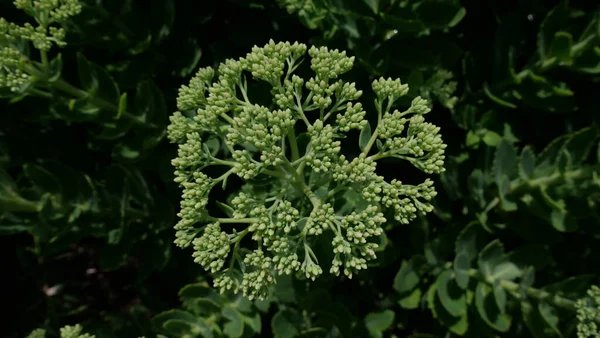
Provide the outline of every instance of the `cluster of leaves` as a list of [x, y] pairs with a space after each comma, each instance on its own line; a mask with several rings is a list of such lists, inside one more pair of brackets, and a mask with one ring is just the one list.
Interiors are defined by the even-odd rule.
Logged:
[[153, 318], [153, 322], [160, 332], [172, 337], [208, 337], [212, 336], [241, 337], [248, 337], [262, 333], [262, 324], [260, 314], [254, 304], [241, 295], [232, 297], [219, 294], [205, 282], [186, 285], [179, 293], [184, 310], [173, 309], [159, 314]]
[[377, 76], [393, 73], [404, 79], [412, 89], [405, 99], [411, 99], [419, 95], [430, 101], [434, 100], [452, 110], [458, 99], [454, 94], [457, 86], [453, 73], [450, 69], [460, 56], [460, 48], [455, 44], [448, 41], [446, 32], [460, 23], [467, 12], [458, 0], [436, 1], [414, 1], [376, 0], [351, 1], [313, 0], [279, 0], [280, 5], [289, 12], [295, 14], [308, 28], [321, 30], [323, 35], [318, 41], [325, 44], [342, 44], [353, 51], [361, 65], [371, 74]]
[[[78, 324], [74, 326], [66, 326], [60, 329], [60, 338], [95, 338], [95, 335], [86, 334], [82, 334], [83, 328]], [[46, 331], [42, 329], [36, 329], [29, 334], [26, 338], [46, 338]]]
[[[168, 88], [159, 89], [150, 76], [132, 68], [131, 63], [142, 57], [156, 58], [166, 30], [172, 23], [173, 7], [168, 0], [163, 5], [171, 11], [154, 10], [151, 25], [128, 26], [127, 19], [138, 16], [141, 8], [132, 9], [126, 4], [112, 8], [98, 3], [69, 0], [10, 1], [1, 5], [0, 32], [0, 95], [3, 99], [0, 120], [0, 234], [7, 237], [1, 241], [10, 255], [8, 268], [23, 276], [13, 281], [23, 309], [31, 313], [27, 320], [10, 321], [15, 333], [31, 329], [31, 323], [46, 328], [50, 334], [79, 315], [104, 324], [112, 321], [110, 329], [98, 330], [100, 337], [133, 331], [131, 324], [117, 325], [116, 317], [147, 315], [148, 310], [137, 305], [149, 286], [143, 283], [156, 271], [163, 270], [170, 261], [172, 241], [168, 230], [172, 227], [175, 210], [167, 192], [168, 187], [159, 176], [169, 176], [168, 161], [161, 168], [159, 159], [166, 155], [154, 153], [166, 135], [167, 105], [164, 95]], [[97, 57], [110, 49], [119, 56], [101, 65], [83, 55]], [[104, 50], [98, 41], [112, 41]], [[131, 292], [132, 285], [137, 285], [139, 291]], [[119, 307], [125, 308], [126, 315], [120, 314]], [[98, 312], [103, 317], [89, 317]]]

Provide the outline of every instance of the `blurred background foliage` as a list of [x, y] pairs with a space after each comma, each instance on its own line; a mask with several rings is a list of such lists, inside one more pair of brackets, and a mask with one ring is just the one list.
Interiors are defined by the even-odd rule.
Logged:
[[[598, 203], [600, 199], [598, 134], [600, 74], [600, 11], [595, 1], [491, 0], [230, 0], [203, 2], [165, 0], [85, 1], [83, 11], [65, 24], [67, 47], [50, 51], [58, 80], [48, 83], [50, 95], [3, 95], [0, 105], [0, 245], [5, 276], [2, 337], [23, 337], [36, 327], [44, 327], [54, 337], [62, 325], [78, 323], [98, 337], [208, 337], [212, 336], [339, 337], [573, 337], [576, 324], [573, 301], [583, 297], [591, 284], [597, 284], [600, 268]], [[174, 248], [174, 225], [180, 194], [172, 179], [171, 159], [176, 149], [164, 139], [168, 117], [175, 109], [176, 90], [188, 81], [198, 67], [213, 66], [227, 58], [238, 57], [269, 40], [295, 41], [344, 49], [357, 58], [353, 80], [365, 87], [377, 77], [399, 77], [411, 87], [406, 102], [419, 95], [432, 100], [431, 122], [440, 126], [448, 149], [446, 172], [435, 181], [439, 192], [434, 214], [406, 226], [389, 223], [385, 247], [374, 267], [352, 279], [324, 277], [310, 284], [281, 277], [268, 301], [256, 302], [214, 292], [201, 268], [189, 260], [189, 252]], [[1, 1], [0, 13], [6, 20], [21, 24], [28, 18], [9, 1]], [[381, 171], [393, 177], [396, 168], [382, 166]]]

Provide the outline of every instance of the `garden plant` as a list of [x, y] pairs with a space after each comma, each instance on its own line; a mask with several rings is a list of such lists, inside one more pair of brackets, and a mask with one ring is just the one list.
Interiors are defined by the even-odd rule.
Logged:
[[466, 337], [600, 337], [600, 103], [600, 4], [582, 0], [229, 0], [202, 2], [179, 0], [9, 0], [0, 2], [0, 241], [5, 285], [1, 337], [24, 338], [360, 337], [435, 338]]

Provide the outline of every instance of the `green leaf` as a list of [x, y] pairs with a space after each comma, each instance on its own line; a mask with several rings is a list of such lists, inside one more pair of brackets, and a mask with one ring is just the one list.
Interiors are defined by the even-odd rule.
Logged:
[[398, 303], [402, 308], [407, 309], [416, 309], [420, 306], [422, 294], [422, 290], [420, 288], [416, 288], [411, 292], [407, 294], [405, 292], [402, 296], [401, 294], [399, 301], [398, 299]]
[[379, 12], [379, 0], [361, 0], [366, 4], [367, 4], [374, 14], [378, 14]]
[[456, 240], [455, 245], [455, 252], [457, 256], [461, 253], [465, 255], [469, 262], [476, 258], [481, 249], [485, 246], [483, 234], [482, 230], [477, 222], [471, 222], [460, 232]]
[[[148, 268], [153, 268], [157, 270], [163, 270], [168, 263], [171, 256], [171, 242], [165, 238], [156, 236], [143, 241], [142, 248], [143, 251], [148, 252], [147, 256], [149, 261]], [[153, 272], [149, 269], [149, 273]]]
[[365, 148], [368, 144], [370, 139], [371, 139], [372, 133], [370, 123], [366, 122], [368, 123], [365, 126], [361, 131], [359, 137], [359, 146], [361, 150], [364, 150]]
[[494, 161], [494, 170], [496, 183], [500, 186], [503, 177], [507, 177], [508, 179], [512, 179], [516, 176], [517, 170], [517, 153], [515, 147], [511, 145], [507, 142], [503, 140], [499, 145], [496, 151]]
[[550, 222], [553, 227], [557, 230], [561, 232], [570, 232], [576, 230], [576, 226], [570, 222], [567, 216], [567, 213], [561, 210], [553, 209], [550, 214]]
[[110, 244], [115, 244], [119, 243], [122, 237], [122, 229], [118, 228], [120, 229], [114, 229], [110, 231], [109, 230], [107, 242]]
[[41, 166], [33, 164], [26, 164], [24, 167], [24, 172], [27, 177], [39, 190], [41, 193], [62, 194], [62, 187], [60, 183], [56, 177], [46, 170]]
[[552, 252], [548, 244], [531, 244], [522, 246], [514, 250], [507, 254], [507, 259], [523, 269], [530, 267], [540, 270], [553, 264], [552, 257]]
[[503, 246], [500, 241], [497, 239], [490, 243], [480, 252], [478, 262], [480, 272], [487, 278], [491, 278], [493, 280], [512, 280], [520, 276], [522, 272], [515, 264], [507, 260]]
[[507, 296], [506, 292], [499, 282], [495, 282], [493, 286], [493, 290], [494, 298], [499, 309], [501, 313], [505, 313], [506, 311], [506, 302]]
[[551, 47], [550, 54], [555, 57], [561, 62], [571, 62], [572, 58], [573, 38], [571, 34], [566, 32], [556, 32], [552, 41]]
[[173, 61], [173, 65], [171, 75], [177, 76], [182, 78], [186, 78], [192, 75], [193, 71], [197, 68], [198, 62], [200, 61], [202, 54], [202, 50], [199, 45], [197, 40], [192, 38], [188, 38], [183, 41], [176, 58]]
[[486, 283], [480, 282], [477, 286], [475, 294], [475, 302], [477, 310], [480, 316], [489, 326], [498, 331], [503, 332], [507, 332], [510, 328], [511, 322], [511, 318], [509, 315], [501, 313], [499, 308], [493, 295], [492, 288], [488, 285]]
[[466, 297], [464, 291], [460, 288], [458, 286], [452, 276], [452, 270], [445, 270], [437, 277], [437, 294], [442, 304], [449, 314], [455, 317], [458, 317], [466, 313], [467, 308], [466, 301]]
[[393, 282], [393, 287], [398, 293], [402, 294], [410, 292], [416, 288], [421, 278], [420, 269], [425, 265], [425, 261], [424, 257], [420, 256], [413, 256], [409, 261], [403, 261], [400, 269], [396, 275]]
[[300, 313], [294, 309], [289, 308], [284, 310], [281, 310], [275, 314], [271, 322], [272, 332], [275, 338], [291, 338], [295, 337], [299, 334], [302, 323], [302, 317]]
[[374, 312], [370, 313], [365, 317], [364, 321], [367, 328], [369, 332], [371, 337], [375, 338], [379, 338], [383, 337], [383, 332], [392, 326], [395, 317], [395, 313], [390, 310], [386, 310], [381, 312]]
[[468, 270], [470, 269], [471, 261], [467, 254], [463, 252], [457, 254], [454, 261], [454, 265], [455, 279], [457, 284], [460, 288], [465, 289], [468, 287], [470, 276], [469, 278]]
[[[10, 235], [19, 233], [24, 232], [31, 232], [34, 228], [33, 226], [19, 225], [0, 225], [0, 236], [5, 235]], [[0, 206], [2, 205], [0, 201]]]
[[553, 140], [539, 155], [537, 159], [536, 176], [540, 177], [545, 176], [549, 176], [556, 171], [556, 166], [557, 160], [561, 150], [570, 138], [569, 139], [569, 135], [563, 135]]
[[557, 32], [564, 27], [567, 22], [569, 14], [568, 4], [566, 0], [561, 0], [559, 4], [555, 8], [550, 11], [541, 24], [537, 39], [538, 43], [538, 50], [540, 59], [545, 60], [551, 57], [550, 52], [551, 44]]
[[519, 283], [523, 286], [529, 287], [533, 286], [533, 285], [535, 281], [535, 268], [531, 266], [524, 269], [523, 275], [521, 277], [521, 283]]
[[60, 78], [62, 74], [63, 65], [62, 56], [60, 53], [54, 59], [50, 61], [49, 65], [48, 70], [49, 75], [48, 82], [54, 82]]
[[492, 93], [486, 81], [486, 83], [484, 83], [483, 88], [484, 92], [489, 99], [498, 104], [501, 106], [507, 107], [508, 108], [515, 109], [518, 107], [515, 104], [499, 97], [493, 93]]
[[566, 149], [562, 149], [559, 154], [559, 156], [557, 160], [557, 166], [559, 173], [564, 173], [568, 170], [567, 169], [571, 167], [571, 162], [570, 155]]
[[140, 117], [147, 121], [151, 120], [159, 107], [155, 106], [155, 100], [153, 94], [154, 94], [149, 81], [143, 81], [138, 84], [135, 95], [134, 100], [135, 114]]
[[222, 308], [222, 304], [217, 303], [214, 299], [208, 298], [200, 297], [198, 298], [194, 298], [187, 302], [186, 307], [192, 310], [196, 313], [209, 316], [212, 313], [216, 313], [221, 312]]
[[467, 147], [472, 148], [477, 148], [481, 140], [481, 138], [478, 134], [471, 130], [469, 130], [466, 136], [466, 138], [465, 143]]
[[244, 321], [247, 325], [254, 333], [259, 334], [260, 334], [262, 330], [262, 326], [260, 314], [256, 313], [255, 315], [251, 317], [247, 316], [244, 316]]
[[511, 180], [517, 176], [517, 153], [515, 147], [503, 140], [498, 147], [495, 155], [494, 164], [494, 175], [496, 184], [498, 188], [502, 208], [507, 211], [512, 211], [516, 210], [517, 206], [514, 202], [508, 200], [505, 196], [509, 193]]
[[274, 287], [273, 295], [277, 300], [278, 302], [287, 303], [295, 303], [297, 302], [294, 283], [294, 278], [290, 275], [284, 275], [277, 278], [277, 282]]
[[540, 314], [543, 319], [548, 325], [554, 333], [560, 336], [561, 333], [558, 327], [559, 323], [559, 317], [554, 307], [544, 302], [539, 302], [538, 307]]
[[477, 202], [480, 209], [483, 209], [487, 203], [485, 194], [486, 184], [486, 179], [484, 174], [480, 169], [476, 169], [471, 172], [467, 182], [469, 191], [472, 195], [473, 200]]
[[219, 208], [220, 209], [229, 217], [233, 217], [233, 214], [235, 210], [230, 206], [226, 204], [219, 201], [216, 202], [216, 203]]
[[116, 118], [117, 119], [121, 118], [121, 117], [127, 110], [127, 93], [123, 93], [120, 98], [119, 101], [118, 106], [118, 110]]
[[560, 282], [554, 283], [546, 286], [541, 289], [553, 294], [569, 299], [579, 299], [587, 290], [592, 283], [595, 277], [594, 275], [582, 275], [570, 277]]
[[497, 133], [493, 131], [487, 131], [484, 135], [482, 139], [485, 144], [491, 147], [496, 147], [502, 142], [503, 138]]
[[465, 312], [459, 317], [455, 317], [449, 314], [441, 302], [439, 297], [437, 297], [437, 287], [438, 285], [436, 280], [431, 286], [428, 291], [427, 297], [427, 301], [428, 307], [432, 312], [433, 317], [436, 318], [443, 324], [452, 332], [460, 336], [464, 335], [468, 329], [468, 321], [467, 312]]
[[169, 321], [178, 321], [173, 324], [174, 329], [180, 328], [183, 326], [176, 324], [181, 323], [188, 324], [184, 327], [188, 329], [192, 327], [196, 322], [198, 318], [190, 313], [182, 310], [173, 309], [163, 312], [162, 312], [152, 318], [152, 321], [155, 326], [164, 328], [164, 325]]
[[529, 330], [533, 338], [543, 338], [556, 337], [555, 331], [552, 329], [541, 315], [538, 307], [534, 305], [527, 301], [523, 301], [521, 304], [521, 311], [523, 318], [525, 324]]
[[225, 307], [222, 312], [223, 316], [229, 320], [223, 327], [223, 333], [229, 337], [234, 338], [238, 338], [242, 336], [244, 331], [244, 324], [242, 316], [239, 312], [231, 307]]
[[491, 276], [497, 264], [499, 264], [504, 254], [504, 250], [500, 240], [496, 239], [490, 243], [479, 253], [479, 257], [478, 262], [480, 272], [486, 277]]
[[530, 180], [534, 179], [534, 173], [536, 164], [536, 160], [535, 155], [531, 147], [527, 146], [523, 150], [520, 157], [519, 166], [519, 174], [522, 179], [526, 180]]
[[188, 335], [192, 333], [193, 328], [193, 324], [183, 321], [175, 319], [170, 319], [165, 322], [162, 326], [165, 332], [172, 335], [181, 336]]
[[495, 280], [514, 280], [522, 275], [522, 271], [515, 264], [511, 262], [505, 261], [495, 266], [491, 277]]
[[77, 64], [79, 80], [83, 89], [89, 92], [94, 91], [98, 88], [99, 85], [93, 69], [90, 63], [84, 55], [80, 53], [77, 53]]
[[500, 200], [500, 208], [505, 211], [514, 211], [518, 209], [518, 205], [506, 196], [511, 192], [511, 182], [509, 178], [503, 175], [499, 183], [498, 187]]
[[574, 167], [581, 166], [588, 157], [590, 152], [599, 136], [598, 129], [594, 126], [584, 128], [576, 132], [571, 134], [568, 140], [564, 145], [564, 149], [569, 155], [571, 165]]
[[424, 1], [422, 2], [417, 2], [414, 9], [421, 20], [427, 27], [434, 29], [442, 29], [454, 26], [459, 23], [466, 13], [465, 9], [452, 2], [436, 2]]
[[[83, 89], [88, 92], [91, 96], [101, 98], [109, 104], [111, 104], [117, 107], [120, 97], [119, 89], [116, 83], [107, 71], [103, 68], [87, 60], [84, 55], [78, 52], [77, 57], [79, 77]], [[104, 109], [106, 107], [98, 107]]]

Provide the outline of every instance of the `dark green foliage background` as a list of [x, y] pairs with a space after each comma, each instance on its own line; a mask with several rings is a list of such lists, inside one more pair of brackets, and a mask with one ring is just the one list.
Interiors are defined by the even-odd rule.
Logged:
[[[12, 101], [0, 99], [0, 168], [8, 174], [0, 183], [12, 182], [23, 196], [36, 201], [46, 193], [60, 199], [60, 206], [40, 213], [5, 212], [0, 217], [0, 246], [3, 282], [1, 337], [23, 337], [36, 327], [43, 327], [54, 337], [62, 325], [80, 323], [97, 337], [182, 336], [189, 327], [164, 326], [167, 317], [158, 313], [183, 307], [193, 316], [207, 318], [212, 311], [225, 336], [235, 337], [240, 326], [245, 336], [388, 337], [444, 337], [457, 335], [456, 318], [440, 312], [458, 298], [427, 301], [427, 291], [445, 271], [452, 271], [456, 254], [465, 249], [454, 242], [470, 230], [482, 239], [476, 250], [497, 239], [511, 255], [501, 258], [519, 267], [519, 275], [508, 281], [524, 286], [527, 267], [534, 267], [536, 291], [575, 276], [590, 275], [583, 282], [549, 288], [549, 292], [573, 300], [583, 297], [590, 284], [598, 284], [600, 227], [597, 203], [600, 199], [598, 173], [598, 123], [600, 116], [600, 15], [596, 1], [526, 1], [432, 0], [406, 1], [378, 0], [313, 0], [315, 12], [288, 13], [282, 3], [265, 0], [179, 1], [169, 0], [86, 1], [84, 11], [67, 26], [67, 47], [61, 50], [63, 80], [80, 85], [82, 57], [104, 69], [127, 96], [133, 112], [144, 108], [153, 112], [141, 126], [126, 126], [112, 139], [98, 139], [98, 132], [113, 122], [111, 116], [81, 119], [76, 111], [66, 112], [64, 95], [51, 100], [33, 97]], [[176, 108], [177, 88], [187, 83], [197, 68], [244, 56], [255, 45], [264, 45], [270, 39], [320, 45], [346, 50], [358, 60], [350, 77], [368, 94], [371, 81], [380, 76], [399, 77], [414, 88], [432, 88], [426, 81], [440, 69], [453, 72], [458, 103], [450, 107], [434, 93], [429, 95], [434, 105], [428, 119], [441, 128], [447, 148], [447, 172], [436, 178], [436, 211], [410, 225], [388, 224], [386, 245], [375, 265], [351, 280], [324, 276], [312, 283], [281, 278], [269, 302], [244, 303], [237, 297], [219, 296], [200, 284], [211, 279], [191, 258], [191, 253], [172, 246], [180, 192], [173, 182], [170, 162], [177, 150], [163, 136], [170, 115]], [[470, 320], [462, 335], [470, 337], [535, 337], [574, 336], [575, 312], [555, 308], [526, 316], [526, 306], [548, 305], [529, 294], [520, 300], [508, 295], [505, 312], [513, 318], [510, 328], [493, 330], [473, 301], [463, 306]], [[537, 156], [554, 140], [586, 128], [584, 135], [549, 158], [549, 172], [536, 172], [536, 179], [583, 170], [591, 174], [543, 182], [547, 198], [519, 174], [522, 151], [527, 145]], [[547, 51], [541, 42], [552, 41], [555, 31], [568, 31], [576, 41], [589, 24], [593, 35], [580, 57], [547, 64], [541, 54], [562, 52], [557, 48]], [[67, 216], [77, 203], [67, 198], [66, 190], [84, 193], [76, 178], [88, 177], [96, 191], [95, 206], [71, 222]], [[34, 168], [52, 168], [55, 161], [64, 166], [61, 192], [48, 190], [48, 177], [35, 179]], [[409, 182], [419, 182], [421, 173], [392, 164], [378, 167], [382, 174]], [[28, 19], [7, 0], [0, 2], [1, 17], [20, 24]], [[199, 294], [178, 296], [179, 289], [194, 282]], [[505, 180], [525, 184], [505, 192], [498, 188]], [[553, 8], [571, 20], [547, 19]], [[207, 299], [214, 305], [194, 308], [196, 298]], [[408, 303], [407, 297], [418, 289], [423, 299]], [[189, 318], [182, 312], [169, 312], [175, 318]], [[471, 275], [469, 290], [474, 291], [477, 283]], [[416, 10], [408, 10], [400, 3], [410, 3]], [[419, 280], [411, 286], [408, 273]], [[529, 200], [542, 204], [540, 211]]]

